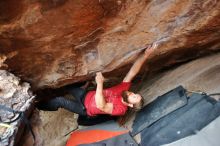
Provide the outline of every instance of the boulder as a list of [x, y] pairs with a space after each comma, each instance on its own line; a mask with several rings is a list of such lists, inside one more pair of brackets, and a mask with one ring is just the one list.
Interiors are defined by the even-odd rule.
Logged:
[[5, 67], [14, 74], [22, 79], [31, 83], [34, 89], [48, 88], [57, 88], [68, 84], [86, 80], [91, 78], [96, 71], [111, 72], [110, 76], [115, 76], [119, 70], [121, 74], [127, 73], [127, 69], [120, 68], [131, 63], [132, 63], [146, 46], [156, 41], [160, 43], [159, 47], [151, 57], [149, 63], [152, 67], [151, 70], [157, 70], [171, 65], [215, 52], [220, 49], [220, 1], [212, 0], [201, 1], [199, 0], [153, 0], [92, 0], [33, 0], [29, 1], [25, 0], [9, 0], [0, 2], [0, 52], [1, 56], [6, 58]]
[[26, 124], [24, 120], [25, 116], [27, 119], [31, 112], [33, 108], [33, 102], [35, 95], [34, 97], [32, 93], [30, 90], [30, 85], [27, 83], [21, 83], [19, 78], [14, 76], [14, 75], [4, 70], [0, 70], [0, 125], [0, 145], [3, 146], [12, 146], [17, 145], [17, 144], [23, 133], [25, 125]]

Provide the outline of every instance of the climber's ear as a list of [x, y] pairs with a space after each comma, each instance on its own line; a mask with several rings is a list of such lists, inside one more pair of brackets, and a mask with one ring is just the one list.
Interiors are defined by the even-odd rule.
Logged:
[[127, 105], [132, 108], [133, 108], [134, 105], [130, 103]]

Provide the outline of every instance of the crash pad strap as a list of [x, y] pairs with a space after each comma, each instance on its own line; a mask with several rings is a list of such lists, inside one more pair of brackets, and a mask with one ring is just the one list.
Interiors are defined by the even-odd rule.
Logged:
[[5, 122], [7, 121], [1, 121], [1, 118], [0, 120], [1, 122], [9, 124], [14, 122], [18, 120], [21, 116], [21, 114], [22, 112], [14, 110], [13, 109], [8, 107], [4, 105], [1, 105], [0, 103], [0, 110], [2, 110], [10, 112], [16, 114], [18, 114], [18, 116], [14, 119], [10, 121]]
[[16, 113], [19, 115], [14, 119], [12, 120], [7, 122], [1, 121], [3, 123], [10, 124], [16, 121], [20, 118], [21, 118], [21, 122], [22, 121], [26, 124], [32, 135], [34, 140], [35, 140], [35, 135], [32, 129], [31, 125], [29, 121], [25, 115], [25, 113], [24, 112], [15, 110], [4, 105], [1, 105], [0, 103], [0, 110], [9, 111], [7, 112]]
[[220, 96], [220, 93], [211, 93], [213, 94], [208, 94], [208, 96]]

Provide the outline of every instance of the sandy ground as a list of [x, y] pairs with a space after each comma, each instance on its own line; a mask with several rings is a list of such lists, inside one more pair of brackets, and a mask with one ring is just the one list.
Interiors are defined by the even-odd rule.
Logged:
[[[220, 92], [220, 54], [216, 54], [211, 56], [202, 58], [203, 59], [198, 59], [182, 65], [174, 69], [166, 71], [162, 73], [147, 77], [140, 91], [144, 97], [147, 103], [151, 102], [158, 96], [163, 94], [179, 85], [183, 85], [187, 90], [199, 91], [203, 91], [209, 93]], [[56, 112], [45, 112], [41, 111], [39, 112], [35, 111], [35, 116], [32, 120], [37, 138], [35, 146], [64, 146], [68, 137], [64, 135], [73, 129], [77, 127], [77, 123], [76, 122], [77, 116], [67, 111], [61, 109]], [[29, 146], [33, 145], [32, 140], [29, 134], [28, 134], [23, 146]], [[128, 127], [131, 127], [132, 123], [132, 118], [127, 124]], [[139, 134], [134, 138], [138, 141], [140, 141]]]

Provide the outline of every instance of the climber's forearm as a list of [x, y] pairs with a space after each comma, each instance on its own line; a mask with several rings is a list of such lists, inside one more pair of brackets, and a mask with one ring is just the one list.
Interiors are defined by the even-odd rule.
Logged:
[[135, 62], [132, 66], [128, 73], [124, 79], [123, 81], [125, 82], [129, 82], [137, 75], [145, 61], [146, 61], [149, 55], [148, 54], [144, 54], [140, 56]]
[[96, 90], [95, 99], [96, 107], [100, 110], [107, 114], [112, 114], [113, 108], [113, 104], [111, 103], [107, 103], [105, 100], [105, 98], [103, 94], [103, 87], [104, 77], [103, 77], [101, 72], [97, 72], [99, 73], [96, 73], [96, 80], [97, 86]]
[[96, 107], [101, 110], [102, 109], [105, 107], [106, 103], [106, 102], [103, 95], [103, 83], [102, 82], [98, 82], [97, 85], [95, 97]]
[[144, 54], [140, 56], [135, 62], [131, 68], [129, 72], [131, 71], [134, 77], [137, 73], [138, 75], [138, 73], [140, 70], [143, 64], [144, 64], [148, 57], [149, 56]]

